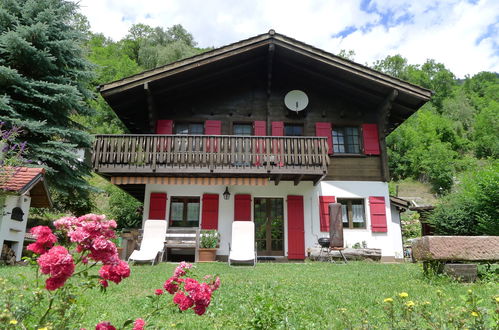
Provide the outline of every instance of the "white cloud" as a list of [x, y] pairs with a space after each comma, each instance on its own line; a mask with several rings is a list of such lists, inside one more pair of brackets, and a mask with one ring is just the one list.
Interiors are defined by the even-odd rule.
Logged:
[[[439, 1], [421, 0], [371, 0], [366, 11], [361, 10], [361, 0], [344, 1], [340, 0], [317, 0], [313, 1], [287, 0], [266, 1], [262, 0], [206, 0], [80, 0], [82, 11], [89, 19], [93, 31], [102, 33], [117, 40], [125, 36], [130, 26], [135, 23], [144, 23], [153, 26], [169, 27], [174, 24], [181, 24], [190, 32], [201, 47], [213, 46], [217, 47], [266, 32], [272, 27], [278, 32], [334, 53], [342, 49], [352, 49], [357, 53], [356, 62], [371, 63], [388, 55], [400, 53], [413, 64], [422, 64], [428, 57], [443, 63], [459, 77], [485, 70], [499, 72], [499, 38], [497, 34], [499, 17], [499, 0], [468, 1], [464, 0], [443, 0]], [[353, 26], [358, 30], [344, 37], [333, 37], [346, 28]], [[496, 23], [495, 29], [490, 27]]]

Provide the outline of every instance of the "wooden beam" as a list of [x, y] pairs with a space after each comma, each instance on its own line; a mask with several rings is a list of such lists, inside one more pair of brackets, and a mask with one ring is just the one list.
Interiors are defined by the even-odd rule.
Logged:
[[321, 175], [323, 176], [317, 177], [317, 178], [313, 180], [313, 185], [315, 186], [319, 185], [317, 184], [326, 177], [326, 174]]
[[281, 174], [277, 175], [277, 176], [274, 181], [276, 186], [279, 184], [282, 178], [282, 174]]
[[282, 63], [291, 67], [299, 71], [301, 71], [309, 75], [330, 83], [332, 85], [341, 89], [352, 99], [357, 99], [357, 103], [361, 99], [367, 98], [370, 99], [375, 99], [377, 103], [383, 96], [375, 92], [371, 92], [360, 86], [357, 86], [353, 84], [344, 82], [329, 76], [320, 73], [302, 66], [295, 64], [290, 61], [286, 60], [281, 60]]
[[[175, 92], [179, 90], [183, 90], [189, 88], [193, 88], [206, 86], [208, 82], [211, 86], [211, 82], [219, 80], [225, 76], [235, 76], [235, 72], [239, 71], [243, 72], [250, 67], [261, 62], [262, 65], [264, 61], [264, 57], [255, 57], [248, 61], [222, 69], [216, 71], [208, 74], [200, 74], [195, 77], [188, 80], [182, 83], [172, 84], [168, 84], [168, 87], [162, 88], [155, 88], [154, 91], [156, 95], [169, 92]], [[240, 75], [238, 72], [237, 76], [239, 79]]]
[[271, 43], [268, 48], [267, 63], [267, 88], [266, 111], [266, 130], [268, 135], [270, 131], [271, 133], [270, 111], [271, 105], [270, 106], [270, 101], [272, 82], [273, 63], [274, 59], [275, 51], [275, 44]]
[[395, 88], [386, 96], [383, 102], [379, 105], [377, 110], [378, 116], [378, 131], [380, 146], [380, 157], [382, 173], [383, 178], [385, 182], [389, 182], [390, 177], [387, 156], [386, 140], [386, 136], [388, 132], [388, 129], [390, 113], [394, 100], [398, 97], [398, 92]]
[[155, 105], [154, 100], [149, 84], [149, 82], [145, 82], [147, 83], [144, 83], [144, 90], [146, 95], [148, 112], [149, 125], [150, 133], [155, 133], [155, 127], [157, 119], [157, 111]]
[[210, 64], [239, 54], [243, 54], [253, 50], [263, 47], [270, 42], [266, 36], [262, 38], [255, 38], [245, 45], [238, 43], [210, 51], [182, 60], [151, 70], [146, 71], [129, 77], [100, 86], [100, 93], [105, 98], [114, 94], [123, 92], [127, 90], [141, 85], [147, 81], [157, 80], [196, 68], [203, 67]]
[[302, 173], [301, 175], [299, 175], [296, 179], [295, 177], [294, 184], [296, 186], [300, 183], [304, 176]]

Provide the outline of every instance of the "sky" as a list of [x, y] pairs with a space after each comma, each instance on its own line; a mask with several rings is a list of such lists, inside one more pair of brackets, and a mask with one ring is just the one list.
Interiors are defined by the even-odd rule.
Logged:
[[430, 58], [442, 63], [459, 78], [483, 71], [499, 72], [499, 0], [309, 0], [104, 0], [74, 0], [80, 4], [81, 11], [89, 20], [92, 31], [101, 33], [115, 40], [123, 38], [132, 24], [140, 23], [166, 28], [179, 23], [192, 34], [200, 47], [219, 47], [266, 32], [270, 29], [335, 54], [343, 49], [355, 51], [354, 61], [368, 65], [389, 55], [401, 54], [411, 64], [421, 64]]

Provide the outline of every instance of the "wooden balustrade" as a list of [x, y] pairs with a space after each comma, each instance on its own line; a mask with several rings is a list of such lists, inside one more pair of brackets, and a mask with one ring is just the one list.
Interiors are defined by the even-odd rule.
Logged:
[[95, 170], [104, 174], [132, 174], [143, 175], [147, 173], [163, 173], [161, 175], [189, 173], [215, 173], [235, 175], [269, 174], [325, 175], [329, 161], [327, 139], [323, 137], [280, 137], [258, 136], [229, 136], [219, 135], [215, 136], [199, 135], [97, 135], [95, 138], [92, 163]]

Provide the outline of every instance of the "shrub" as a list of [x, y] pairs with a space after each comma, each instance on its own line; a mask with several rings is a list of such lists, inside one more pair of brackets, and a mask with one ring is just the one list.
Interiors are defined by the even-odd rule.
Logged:
[[499, 235], [499, 210], [496, 203], [499, 199], [499, 161], [493, 161], [490, 165], [486, 166], [482, 169], [475, 171], [471, 171], [462, 176], [462, 181], [455, 192], [443, 198], [442, 203], [437, 206], [434, 211], [429, 220], [435, 227], [435, 233], [443, 235]]

